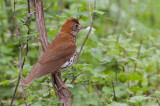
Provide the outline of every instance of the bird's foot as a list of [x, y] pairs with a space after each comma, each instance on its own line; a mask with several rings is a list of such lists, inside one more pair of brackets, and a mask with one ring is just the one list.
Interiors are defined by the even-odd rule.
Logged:
[[69, 90], [68, 87], [63, 84], [64, 85], [60, 85], [62, 86], [57, 90], [61, 90], [63, 88], [67, 90]]
[[63, 88], [67, 90], [68, 90], [68, 87], [64, 86], [66, 85], [61, 85], [61, 87], [57, 90], [61, 90]]
[[63, 85], [55, 91], [57, 95], [59, 98], [59, 99], [63, 98], [60, 96], [68, 97], [64, 94], [62, 94], [64, 93], [59, 91], [64, 88], [64, 89], [69, 90], [68, 87], [67, 87], [64, 85]]

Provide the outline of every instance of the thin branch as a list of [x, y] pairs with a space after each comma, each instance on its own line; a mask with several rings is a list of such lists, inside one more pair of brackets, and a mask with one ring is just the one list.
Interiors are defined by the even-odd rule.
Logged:
[[[17, 91], [18, 86], [20, 81], [20, 74], [19, 74], [16, 86], [13, 94], [11, 102], [11, 106], [13, 105], [14, 98]], [[22, 70], [25, 62], [25, 60], [26, 59], [28, 52], [28, 43], [27, 43], [25, 56], [22, 63]], [[19, 65], [19, 64], [18, 63], [18, 65]]]
[[27, 0], [28, 4], [28, 12], [30, 15], [31, 11], [31, 4], [30, 0]]
[[81, 81], [71, 84], [73, 85], [80, 84], [78, 83], [90, 82], [87, 80], [83, 80], [85, 81]]
[[96, 85], [93, 85], [94, 89], [95, 88], [97, 94], [101, 99], [102, 96], [98, 89]]
[[[20, 69], [20, 73], [18, 77], [18, 79], [14, 92], [11, 100], [11, 104], [10, 105], [12, 106], [13, 104], [14, 98], [17, 91], [18, 86], [20, 81], [20, 77], [22, 81], [22, 70], [27, 56], [29, 47], [28, 46], [28, 40], [30, 39], [27, 39], [26, 48], [26, 52], [22, 63], [21, 59], [22, 61], [22, 55], [21, 57], [22, 53], [21, 55], [22, 49], [24, 46], [25, 45], [22, 46], [20, 42], [20, 58], [19, 56], [20, 60], [19, 65]], [[28, 13], [30, 16], [31, 11], [30, 2], [30, 0], [26, 0], [28, 1]], [[25, 89], [23, 85], [22, 87], [24, 96], [24, 100], [26, 104], [27, 105], [28, 105], [27, 101], [25, 97]], [[15, 0], [14, 1], [14, 20], [16, 25], [16, 19], [15, 6], [16, 2], [15, 4]], [[30, 34], [29, 25], [30, 24], [26, 24], [28, 27], [28, 33], [27, 31], [28, 35]], [[17, 35], [20, 36], [19, 33], [18, 27], [17, 29], [16, 27], [17, 31]]]
[[[21, 82], [23, 80], [22, 71], [22, 50], [23, 48], [21, 43], [20, 42], [20, 47], [19, 56], [19, 60], [20, 58], [19, 63], [20, 72]], [[27, 102], [25, 91], [24, 85], [22, 85], [23, 94], [24, 100], [26, 105], [29, 106], [29, 104]]]
[[16, 16], [15, 7], [16, 3], [15, 0], [14, 1], [14, 17], [15, 27], [16, 25]]
[[[87, 35], [86, 36], [86, 37], [83, 43], [82, 44], [82, 45], [76, 59], [75, 64], [76, 64], [80, 55], [84, 45], [89, 36], [90, 33], [92, 29], [94, 16], [94, 11], [93, 13], [93, 17], [91, 14], [90, 4], [90, 0], [88, 1], [89, 3], [89, 10], [91, 22], [90, 28]], [[94, 0], [94, 9], [93, 12], [96, 8], [96, 0]]]
[[[138, 50], [137, 56], [137, 60], [138, 60], [140, 55], [142, 43], [143, 43], [143, 40], [141, 40], [140, 43]], [[134, 73], [136, 70], [137, 66], [137, 62], [135, 62], [134, 67]]]
[[160, 106], [160, 103], [158, 99], [156, 99], [157, 102], [159, 106]]
[[73, 76], [72, 81], [71, 80], [70, 84], [73, 84], [77, 77], [81, 75], [85, 72], [87, 71], [84, 71], [79, 74], [75, 76]]
[[50, 44], [48, 38], [46, 30], [44, 18], [43, 5], [43, 1], [41, 0], [32, 0], [34, 7], [35, 14], [36, 18], [36, 24], [39, 34], [40, 37], [43, 50], [44, 52], [46, 49], [49, 45]]
[[112, 84], [114, 96], [114, 100], [116, 101], [116, 95], [114, 85], [114, 83], [112, 79]]
[[38, 99], [35, 100], [35, 101], [29, 104], [29, 106], [30, 106], [34, 104], [38, 101], [40, 100]]
[[17, 91], [18, 86], [20, 81], [20, 75], [19, 73], [18, 80], [18, 81], [15, 88], [11, 101], [11, 105], [10, 103], [11, 106], [13, 105], [14, 98]]
[[[12, 106], [16, 92], [19, 84], [20, 79], [20, 75], [19, 73], [18, 81], [16, 85], [15, 90], [12, 97], [11, 104], [10, 105]], [[14, 19], [16, 30], [17, 32], [16, 22], [16, 18], [15, 5], [16, 4], [15, 0], [14, 1]], [[18, 35], [18, 34], [19, 33], [15, 34]]]

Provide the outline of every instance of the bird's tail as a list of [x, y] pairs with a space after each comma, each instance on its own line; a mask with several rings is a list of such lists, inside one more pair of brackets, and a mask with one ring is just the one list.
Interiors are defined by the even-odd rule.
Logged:
[[37, 77], [36, 76], [35, 74], [38, 68], [38, 64], [36, 64], [32, 70], [30, 72], [25, 79], [21, 81], [21, 85], [26, 85], [24, 86], [28, 85], [33, 81], [35, 81], [33, 80]]

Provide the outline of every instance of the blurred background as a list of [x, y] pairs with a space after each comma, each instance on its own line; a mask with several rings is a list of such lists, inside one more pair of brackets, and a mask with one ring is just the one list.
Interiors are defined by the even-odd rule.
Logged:
[[[93, 28], [88, 40], [86, 42], [79, 59], [78, 63], [71, 68], [64, 72], [62, 72], [63, 79], [73, 94], [74, 98], [73, 102], [73, 106], [141, 106], [160, 106], [160, 25], [160, 0], [97, 0], [95, 14], [93, 22]], [[28, 16], [28, 7], [27, 0], [15, 0], [15, 13], [14, 10], [14, 0], [0, 0], [0, 104], [5, 106], [9, 105], [14, 92], [19, 74], [19, 42], [25, 43], [28, 42], [29, 46], [27, 58], [22, 71], [24, 78], [38, 60], [38, 59], [42, 51], [38, 33], [36, 29], [34, 14]], [[88, 5], [88, 0], [44, 0], [44, 9], [47, 32], [50, 42], [56, 37], [66, 19], [70, 17], [78, 17], [81, 25], [89, 26], [91, 24]], [[29, 103], [34, 103], [33, 106], [55, 106], [59, 106], [60, 102], [57, 98], [52, 87], [50, 75], [37, 79], [30, 85], [26, 87], [26, 96]], [[14, 101], [14, 106], [25, 106], [21, 86], [19, 86]], [[86, 28], [78, 34], [77, 42], [78, 52], [82, 44], [88, 31]], [[20, 38], [15, 37], [17, 26], [19, 29]], [[94, 2], [95, 1], [91, 0], [91, 10], [93, 13]], [[26, 46], [25, 46], [22, 53], [22, 57], [24, 58], [26, 50]], [[28, 21], [29, 27], [24, 23]], [[29, 29], [30, 34], [27, 33]], [[16, 22], [14, 21], [16, 16]], [[30, 20], [27, 20], [29, 16]]]

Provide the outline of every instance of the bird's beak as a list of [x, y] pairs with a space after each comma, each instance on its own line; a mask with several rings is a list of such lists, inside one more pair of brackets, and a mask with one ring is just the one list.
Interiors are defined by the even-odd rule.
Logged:
[[79, 30], [87, 28], [86, 26], [80, 26], [80, 24], [78, 28]]

